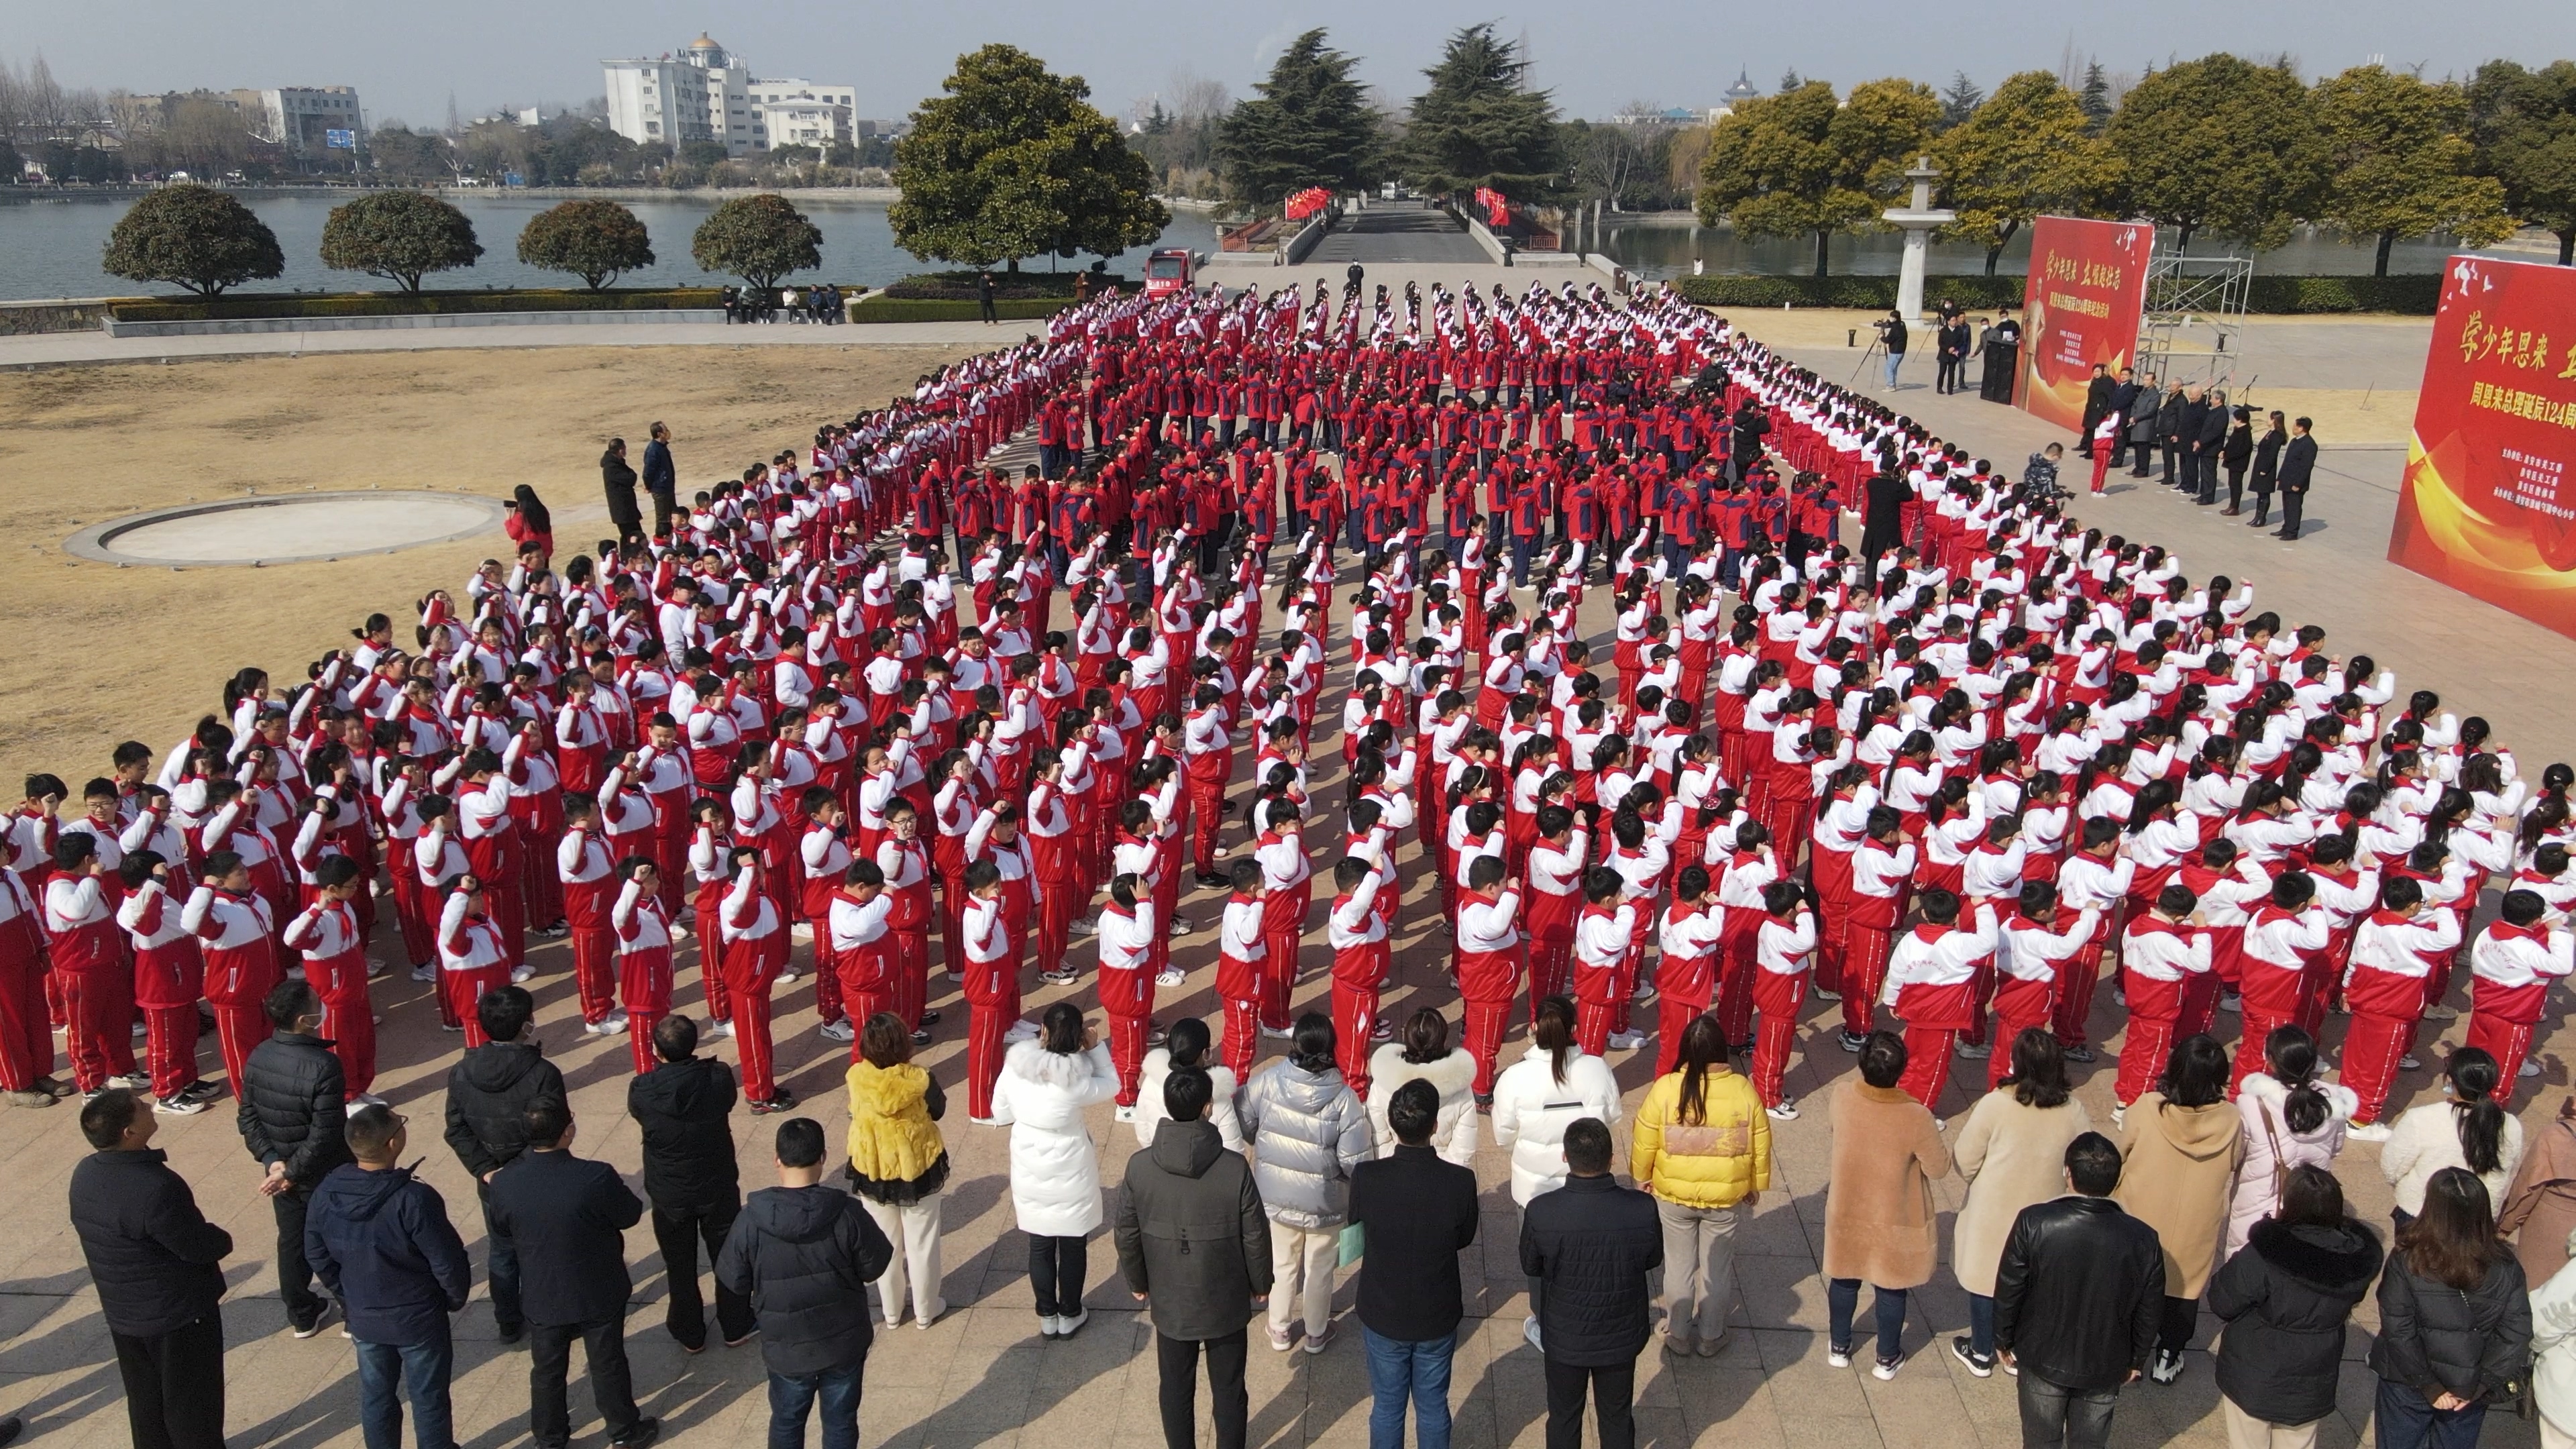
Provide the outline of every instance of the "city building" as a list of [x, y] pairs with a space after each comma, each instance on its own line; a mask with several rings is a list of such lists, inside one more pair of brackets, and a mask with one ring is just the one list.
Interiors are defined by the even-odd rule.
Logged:
[[826, 146], [855, 137], [855, 86], [820, 84], [796, 78], [756, 78], [744, 60], [704, 33], [675, 56], [603, 61], [610, 127], [639, 145], [672, 148], [691, 140], [721, 143], [729, 156], [740, 157], [787, 145]]
[[366, 129], [358, 91], [348, 85], [234, 90], [229, 101], [242, 113], [252, 130], [264, 140], [277, 144], [298, 159], [320, 159], [329, 151], [328, 132], [341, 131], [363, 134]]
[[1723, 93], [1722, 104], [1709, 110], [1707, 118], [1711, 125], [1731, 113], [1741, 102], [1758, 97], [1761, 93], [1749, 80], [1749, 71], [1740, 67], [1738, 80]]

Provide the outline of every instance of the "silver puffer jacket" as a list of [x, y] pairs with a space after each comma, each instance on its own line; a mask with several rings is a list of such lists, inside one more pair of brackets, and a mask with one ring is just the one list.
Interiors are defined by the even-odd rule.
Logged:
[[1373, 1155], [1373, 1134], [1366, 1109], [1334, 1067], [1315, 1073], [1283, 1060], [1253, 1076], [1238, 1114], [1255, 1163], [1255, 1180], [1269, 1218], [1284, 1226], [1306, 1229], [1336, 1228], [1348, 1218], [1348, 1173]]

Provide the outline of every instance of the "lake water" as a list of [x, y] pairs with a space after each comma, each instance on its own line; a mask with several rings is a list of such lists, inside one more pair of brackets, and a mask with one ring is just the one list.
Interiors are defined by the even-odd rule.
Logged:
[[[144, 288], [101, 271], [100, 260], [109, 232], [133, 201], [127, 196], [0, 203], [0, 300], [135, 295]], [[823, 233], [821, 279], [877, 287], [940, 264], [922, 264], [895, 244], [883, 202], [791, 198]], [[286, 268], [276, 281], [252, 284], [253, 290], [374, 290], [388, 285], [367, 275], [326, 269], [317, 255], [326, 216], [346, 195], [251, 193], [242, 200], [277, 233]], [[474, 268], [435, 274], [424, 285], [435, 288], [458, 288], [578, 285], [578, 280], [524, 266], [516, 260], [516, 237], [529, 218], [559, 202], [560, 197], [450, 195], [473, 222], [485, 253]], [[648, 226], [658, 264], [620, 279], [621, 286], [721, 285], [729, 279], [698, 270], [688, 252], [693, 232], [717, 204], [716, 198], [677, 197], [624, 202]], [[1214, 250], [1214, 226], [1203, 212], [1177, 212], [1159, 244]], [[1130, 277], [1140, 276], [1149, 248], [1138, 248], [1111, 264]], [[1090, 265], [1091, 257], [1058, 263], [1068, 269]], [[1044, 259], [1023, 266], [1045, 270]]]
[[[1689, 274], [1695, 259], [1710, 273], [1809, 274], [1813, 267], [1813, 238], [1755, 240], [1739, 237], [1730, 229], [1706, 229], [1685, 218], [1605, 218], [1600, 245], [1584, 237], [1586, 250], [1598, 250], [1648, 280]], [[2257, 273], [2297, 275], [2369, 274], [2374, 268], [2375, 250], [2303, 228], [2287, 245], [2256, 257]], [[1895, 275], [1899, 270], [1904, 245], [1901, 233], [1889, 232], [1832, 237], [1829, 248], [1829, 271], [1838, 275]], [[2392, 251], [2391, 272], [2437, 273], [2456, 247], [2430, 239], [2399, 242]], [[1986, 262], [1982, 246], [1934, 243], [1929, 252], [1928, 271], [1932, 275], [1982, 274]], [[2025, 226], [2000, 258], [1998, 273], [2020, 275], [2027, 271], [2031, 232]], [[2215, 238], [2194, 238], [2192, 253], [2220, 255], [2230, 249]]]

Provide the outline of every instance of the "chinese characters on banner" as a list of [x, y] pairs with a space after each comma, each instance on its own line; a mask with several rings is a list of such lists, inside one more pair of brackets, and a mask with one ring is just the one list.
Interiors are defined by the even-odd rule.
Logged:
[[2401, 565], [2565, 634], [2576, 635], [2576, 492], [2567, 474], [2576, 449], [2576, 272], [2553, 266], [2461, 256], [2451, 260], [2433, 331], [2388, 557]]
[[2016, 401], [2034, 416], [2073, 432], [2080, 429], [2093, 364], [2108, 363], [2114, 374], [2128, 364], [2136, 346], [2142, 319], [2153, 232], [2150, 225], [2043, 216], [2035, 219], [2025, 302], [2023, 364]]

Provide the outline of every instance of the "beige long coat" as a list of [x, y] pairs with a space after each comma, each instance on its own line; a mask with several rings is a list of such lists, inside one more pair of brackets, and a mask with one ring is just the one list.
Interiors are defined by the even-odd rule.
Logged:
[[1837, 1089], [1831, 1108], [1833, 1144], [1827, 1193], [1823, 1269], [1828, 1278], [1857, 1279], [1878, 1287], [1904, 1290], [1930, 1281], [1937, 1257], [1937, 1220], [1929, 1181], [1951, 1171], [1951, 1156], [1930, 1112], [1899, 1088], [1872, 1088], [1854, 1077]]
[[2074, 1099], [2046, 1109], [2023, 1105], [2010, 1089], [1988, 1092], [1969, 1113], [1957, 1136], [1956, 1164], [1971, 1186], [1954, 1228], [1953, 1267], [1961, 1286], [1972, 1295], [1992, 1296], [1997, 1269], [2015, 1219], [2023, 1208], [2065, 1193], [2064, 1158], [2067, 1145], [2092, 1127], [2086, 1109]]
[[2195, 1109], [2168, 1105], [2161, 1093], [2147, 1092], [2128, 1109], [2122, 1143], [2124, 1172], [2114, 1198], [2125, 1210], [2156, 1229], [2165, 1254], [2166, 1297], [2197, 1299], [2215, 1268], [2227, 1216], [2233, 1178], [2244, 1153], [2241, 1116], [2233, 1104], [2223, 1101]]

